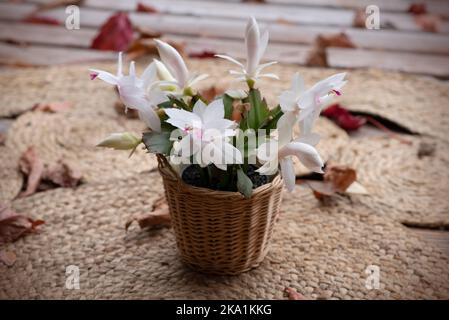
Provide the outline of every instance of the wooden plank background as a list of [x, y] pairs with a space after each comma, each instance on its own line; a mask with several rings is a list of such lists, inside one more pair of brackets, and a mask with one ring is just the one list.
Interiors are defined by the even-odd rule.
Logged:
[[[412, 1], [404, 0], [267, 0], [262, 4], [230, 0], [129, 0], [125, 1], [103, 0], [84, 0], [81, 5], [81, 30], [68, 30], [63, 26], [67, 15], [64, 7], [40, 11], [37, 16], [54, 18], [61, 22], [61, 26], [31, 24], [22, 22], [41, 5], [51, 3], [51, 0], [24, 0], [19, 2], [0, 0], [0, 48], [0, 62], [8, 63], [14, 61], [23, 64], [43, 64], [68, 63], [89, 59], [110, 59], [111, 53], [91, 50], [90, 45], [100, 26], [116, 11], [127, 11], [134, 26], [143, 26], [163, 34], [164, 38], [184, 43], [188, 54], [207, 50], [244, 57], [244, 49], [241, 43], [246, 19], [253, 14], [270, 32], [271, 42], [265, 59], [305, 65], [318, 36], [336, 34], [344, 31], [356, 48], [326, 48], [329, 66], [351, 68], [375, 67], [434, 76], [445, 79], [449, 78], [449, 0], [424, 0], [428, 14], [441, 16], [438, 32], [425, 32], [415, 21], [415, 16], [408, 12]], [[372, 4], [379, 5], [382, 28], [378, 30], [369, 30], [352, 26], [356, 12]], [[138, 2], [154, 8], [158, 13], [137, 12]], [[68, 46], [76, 50], [67, 51]]]

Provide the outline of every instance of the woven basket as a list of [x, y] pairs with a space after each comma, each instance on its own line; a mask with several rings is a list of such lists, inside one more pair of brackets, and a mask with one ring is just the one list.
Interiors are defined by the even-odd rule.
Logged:
[[247, 199], [237, 192], [227, 192], [195, 187], [185, 184], [172, 169], [165, 157], [158, 155], [159, 171], [162, 177], [178, 248], [183, 262], [194, 270], [212, 274], [225, 275], [233, 275], [242, 273], [258, 266], [264, 258], [268, 250], [268, 244], [272, 235], [274, 225], [278, 217], [282, 195], [283, 182], [280, 176], [276, 176], [271, 183], [262, 186], [254, 190], [251, 198]]

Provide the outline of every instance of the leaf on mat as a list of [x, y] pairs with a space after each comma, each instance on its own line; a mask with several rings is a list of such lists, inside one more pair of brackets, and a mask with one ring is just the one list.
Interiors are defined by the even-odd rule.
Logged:
[[37, 24], [54, 25], [61, 25], [61, 23], [60, 21], [56, 19], [51, 17], [39, 16], [35, 14], [31, 14], [22, 20], [22, 22], [29, 23]]
[[155, 8], [147, 4], [144, 4], [139, 2], [138, 1], [136, 10], [137, 12], [154, 13], [158, 13], [158, 10]]
[[13, 265], [16, 261], [17, 257], [15, 253], [11, 251], [4, 250], [0, 250], [0, 261], [4, 263], [5, 265], [9, 267]]
[[73, 106], [72, 103], [68, 102], [53, 102], [51, 103], [39, 103], [35, 104], [32, 108], [33, 111], [40, 111], [45, 112], [54, 113], [67, 110], [71, 108]]
[[288, 287], [287, 286], [284, 290], [285, 295], [287, 296], [289, 300], [307, 300], [305, 296], [304, 296], [300, 293], [298, 293], [295, 289]]
[[360, 116], [356, 116], [352, 115], [349, 111], [337, 103], [330, 106], [324, 110], [323, 110], [321, 114], [326, 117], [334, 121], [338, 126], [347, 131], [353, 131], [358, 129], [366, 123], [366, 118]]
[[366, 27], [366, 23], [367, 15], [365, 9], [362, 9], [360, 8], [356, 10], [353, 21], [353, 26], [357, 28], [364, 28]]
[[218, 87], [213, 85], [207, 88], [203, 89], [200, 90], [200, 94], [203, 98], [209, 102], [212, 101], [218, 96], [222, 95], [226, 90], [226, 89], [222, 87]]
[[427, 12], [426, 4], [420, 3], [413, 3], [409, 5], [408, 12], [413, 14], [416, 15], [426, 14]]
[[42, 178], [44, 169], [44, 165], [41, 159], [40, 159], [34, 146], [31, 146], [22, 154], [19, 162], [19, 166], [22, 173], [27, 177], [26, 190], [20, 193], [19, 197], [23, 197], [28, 196], [35, 193], [38, 188]]
[[194, 58], [202, 59], [211, 58], [215, 58], [216, 52], [215, 52], [211, 50], [202, 50], [204, 51], [193, 52], [189, 53], [189, 57]]
[[0, 132], [0, 147], [2, 144], [3, 146], [6, 140], [6, 135], [4, 133]]
[[435, 152], [436, 148], [436, 147], [435, 143], [426, 142], [422, 141], [423, 142], [420, 142], [417, 155], [419, 159], [420, 159], [427, 156], [433, 156]]
[[169, 212], [168, 204], [166, 202], [165, 197], [161, 197], [154, 202], [152, 209], [150, 213], [134, 217], [127, 221], [125, 225], [126, 231], [135, 220], [141, 229], [154, 226], [171, 226], [171, 220]]
[[419, 14], [421, 15], [416, 15], [414, 18], [415, 22], [423, 31], [430, 32], [439, 33], [442, 22], [442, 18], [437, 15], [431, 14]]
[[48, 168], [44, 171], [43, 180], [50, 182], [57, 186], [65, 188], [73, 188], [79, 185], [81, 181], [82, 177], [81, 172], [77, 170], [72, 168], [67, 164], [62, 161], [59, 161], [54, 165]]
[[100, 31], [91, 44], [91, 48], [101, 50], [123, 51], [127, 50], [133, 39], [133, 30], [131, 22], [127, 14], [122, 12], [118, 12], [109, 18], [106, 22], [101, 28]]
[[36, 227], [44, 223], [44, 220], [34, 220], [16, 212], [10, 208], [0, 203], [0, 245], [14, 241], [25, 235], [36, 231]]
[[303, 184], [312, 189], [316, 198], [320, 199], [324, 196], [331, 196], [337, 193], [367, 194], [366, 190], [360, 183], [356, 182], [357, 176], [356, 171], [348, 166], [334, 164], [329, 161], [326, 165], [324, 175], [314, 175], [298, 176], [296, 180], [297, 184]]
[[51, 189], [58, 187], [75, 187], [80, 184], [82, 176], [80, 172], [72, 168], [61, 160], [50, 166], [45, 166], [42, 160], [40, 159], [34, 146], [31, 146], [23, 153], [19, 161], [19, 167], [21, 171], [27, 178], [26, 190], [19, 194], [19, 197], [25, 197], [33, 194], [39, 191]]
[[126, 111], [126, 108], [122, 101], [120, 99], [115, 102], [114, 107], [117, 113], [118, 114], [127, 118], [131, 119], [135, 119], [139, 118], [138, 111], [139, 110], [133, 109], [129, 109], [129, 107]]

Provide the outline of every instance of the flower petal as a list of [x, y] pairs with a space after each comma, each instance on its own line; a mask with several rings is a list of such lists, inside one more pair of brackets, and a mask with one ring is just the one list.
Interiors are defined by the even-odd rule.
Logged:
[[169, 117], [169, 119], [165, 121], [176, 127], [184, 130], [188, 128], [201, 128], [202, 121], [200, 117], [193, 113], [185, 110], [173, 108], [167, 108], [163, 110]]
[[289, 192], [293, 191], [296, 185], [296, 177], [292, 158], [291, 157], [287, 157], [285, 158], [280, 160], [279, 162], [281, 170], [281, 174], [284, 181], [286, 187]]
[[187, 83], [189, 77], [188, 70], [186, 66], [184, 61], [178, 51], [167, 43], [157, 39], [155, 39], [159, 54], [163, 62], [169, 69], [171, 73], [175, 75], [175, 77], [179, 83], [180, 87], [184, 87]]
[[217, 99], [210, 103], [206, 108], [202, 116], [203, 123], [206, 124], [209, 122], [215, 121], [219, 119], [224, 119], [225, 114], [223, 100], [221, 99]]
[[245, 41], [247, 52], [247, 61], [246, 70], [250, 76], [254, 76], [257, 67], [259, 63], [260, 34], [259, 28], [256, 21], [254, 17], [251, 17], [247, 24], [245, 37]]
[[294, 92], [292, 91], [285, 91], [279, 96], [279, 100], [280, 106], [283, 112], [291, 112], [296, 110], [297, 109], [296, 96]]
[[220, 58], [227, 60], [232, 63], [233, 63], [239, 66], [243, 69], [244, 67], [244, 65], [235, 59], [227, 55], [224, 55], [218, 54], [214, 56]]
[[284, 158], [293, 155], [297, 157], [304, 166], [311, 170], [319, 173], [323, 173], [322, 169], [324, 164], [320, 156], [317, 151], [314, 147], [304, 143], [298, 142], [292, 142], [280, 149], [279, 154], [279, 158]]
[[296, 118], [294, 114], [290, 112], [286, 113], [284, 113], [279, 119], [277, 123], [278, 137], [278, 139], [279, 149], [287, 144], [292, 141], [293, 128], [296, 122]]
[[107, 83], [114, 85], [117, 85], [118, 81], [118, 77], [108, 72], [100, 70], [94, 69], [89, 69], [90, 72], [96, 74], [95, 78], [98, 78], [106, 82]]
[[138, 114], [140, 119], [152, 130], [156, 132], [160, 132], [161, 130], [161, 124], [160, 119], [157, 114], [152, 107], [145, 107], [147, 108], [142, 108], [138, 109]]

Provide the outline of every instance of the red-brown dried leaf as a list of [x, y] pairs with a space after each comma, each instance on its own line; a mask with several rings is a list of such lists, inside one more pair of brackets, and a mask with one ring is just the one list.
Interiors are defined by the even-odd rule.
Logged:
[[54, 25], [61, 25], [61, 23], [60, 21], [56, 19], [51, 17], [39, 16], [35, 14], [32, 14], [23, 19], [22, 22], [29, 23], [37, 24]]
[[168, 204], [166, 202], [165, 197], [159, 197], [154, 203], [152, 207], [152, 211], [149, 213], [134, 217], [128, 220], [125, 225], [125, 229], [128, 230], [129, 227], [135, 220], [138, 224], [141, 229], [149, 227], [158, 226], [171, 226], [171, 218], [169, 212]]
[[430, 32], [439, 33], [442, 22], [442, 18], [438, 16], [433, 14], [419, 14], [421, 15], [416, 15], [414, 18], [415, 22], [423, 31]]
[[4, 250], [0, 250], [0, 261], [4, 263], [5, 265], [9, 267], [13, 265], [16, 261], [17, 257], [15, 253], [11, 251]]
[[158, 13], [159, 11], [155, 8], [149, 5], [138, 2], [137, 5], [136, 11], [138, 12], [153, 13]]
[[348, 166], [344, 165], [338, 165], [328, 162], [325, 169], [324, 178], [324, 182], [331, 184], [335, 192], [345, 192], [352, 183], [356, 181], [357, 177], [356, 171]]
[[202, 59], [215, 58], [216, 52], [209, 50], [202, 50], [204, 51], [194, 52], [189, 53], [189, 57], [194, 58]]
[[349, 111], [337, 103], [330, 106], [324, 110], [323, 109], [322, 115], [334, 121], [338, 126], [347, 131], [353, 131], [358, 129], [366, 123], [366, 118], [360, 116], [356, 116], [352, 115]]
[[71, 167], [67, 164], [61, 161], [52, 166], [46, 169], [43, 174], [43, 180], [50, 182], [57, 186], [65, 188], [73, 188], [79, 185], [81, 181], [82, 177], [81, 172]]
[[26, 190], [20, 193], [19, 197], [24, 197], [33, 194], [37, 191], [43, 175], [44, 169], [44, 164], [41, 159], [40, 159], [34, 146], [31, 146], [23, 153], [19, 161], [19, 166], [21, 171], [27, 177]]
[[416, 15], [426, 14], [427, 13], [427, 9], [426, 4], [422, 3], [413, 3], [409, 5], [408, 12], [413, 14]]
[[288, 287], [287, 286], [284, 290], [285, 293], [289, 300], [307, 300], [302, 294], [297, 292], [295, 289]]
[[353, 22], [353, 26], [357, 28], [364, 28], [366, 27], [366, 23], [367, 15], [365, 10], [363, 9], [357, 9], [354, 16]]
[[44, 223], [44, 220], [34, 220], [16, 212], [10, 208], [5, 205], [0, 204], [0, 245], [15, 241], [16, 240], [25, 235], [36, 231], [36, 227]]
[[39, 103], [35, 104], [32, 108], [33, 111], [40, 111], [45, 112], [54, 113], [67, 110], [71, 108], [73, 104], [69, 102], [54, 102], [50, 103]]
[[106, 22], [101, 28], [100, 31], [91, 44], [91, 48], [100, 50], [123, 51], [127, 50], [133, 39], [133, 30], [131, 22], [127, 14], [122, 12], [118, 12], [109, 18]]
[[309, 54], [307, 60], [306, 64], [309, 66], [313, 66], [328, 67], [326, 48], [331, 47], [356, 48], [350, 39], [345, 33], [341, 32], [340, 33], [327, 35], [320, 35], [316, 38], [315, 42], [314, 47]]
[[210, 86], [210, 87], [203, 89], [200, 90], [200, 94], [205, 100], [209, 101], [209, 102], [213, 100], [218, 96], [223, 94], [226, 90], [226, 89], [222, 87]]

